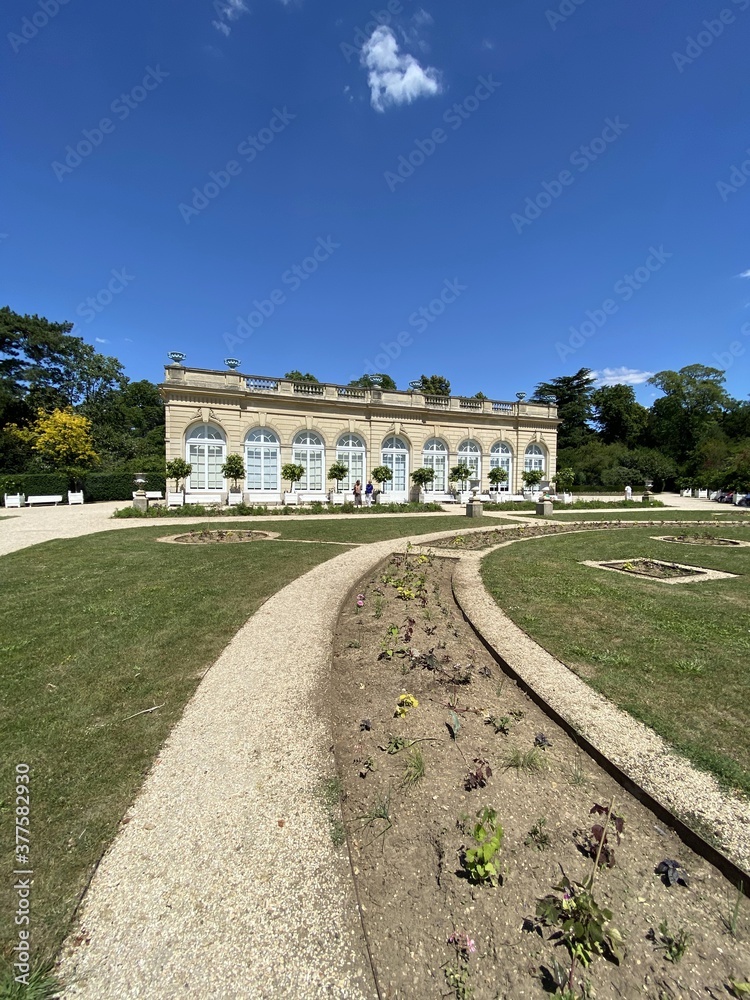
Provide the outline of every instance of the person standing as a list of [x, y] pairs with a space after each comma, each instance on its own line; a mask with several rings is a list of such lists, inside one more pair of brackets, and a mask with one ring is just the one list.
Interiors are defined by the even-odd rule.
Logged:
[[353, 489], [355, 506], [362, 506], [362, 491], [361, 484], [360, 480], [357, 480], [354, 485]]
[[367, 506], [371, 506], [373, 498], [374, 488], [371, 480], [368, 480], [365, 490], [365, 501]]
[[626, 485], [625, 490], [625, 497], [626, 501], [630, 501], [632, 498], [632, 488], [630, 485]]

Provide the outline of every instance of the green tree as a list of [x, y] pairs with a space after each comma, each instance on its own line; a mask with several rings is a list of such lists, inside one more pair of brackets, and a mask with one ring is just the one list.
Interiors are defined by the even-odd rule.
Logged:
[[441, 396], [450, 396], [451, 388], [449, 380], [443, 376], [437, 375], [427, 376], [423, 374], [418, 381], [419, 383], [414, 390], [426, 395]]
[[297, 370], [293, 370], [286, 373], [284, 377], [292, 381], [303, 382], [318, 383], [319, 381], [315, 376], [309, 373], [304, 374]]
[[731, 401], [723, 387], [725, 381], [724, 374], [721, 370], [697, 364], [684, 367], [678, 371], [666, 370], [656, 373], [648, 382], [661, 390], [663, 395], [655, 400], [650, 410], [649, 436], [654, 446], [678, 461], [684, 461], [697, 446], [702, 438], [713, 431], [720, 423]]
[[184, 497], [187, 477], [188, 478], [192, 471], [192, 465], [182, 458], [178, 457], [166, 463], [166, 478], [175, 480], [175, 492], [179, 492], [180, 488], [180, 481], [182, 481], [182, 492]]
[[359, 378], [348, 383], [349, 386], [354, 387], [381, 389], [385, 391], [397, 391], [397, 386], [392, 377], [384, 373], [375, 373], [371, 374], [364, 374]]
[[462, 489], [465, 489], [466, 480], [468, 480], [471, 476], [471, 468], [464, 462], [460, 462], [459, 464], [449, 470], [449, 481], [453, 482], [458, 481], [462, 483]]
[[472, 398], [482, 400], [486, 400], [490, 397], [488, 397], [482, 392], [480, 391], [476, 393], [470, 398]]
[[337, 461], [332, 464], [328, 471], [328, 478], [332, 481], [336, 482], [336, 492], [340, 492], [341, 488], [341, 483], [346, 477], [348, 473], [348, 467], [345, 463]]
[[291, 491], [294, 492], [294, 487], [303, 477], [305, 473], [305, 467], [299, 464], [289, 463], [283, 465], [281, 471], [282, 479], [289, 482], [291, 487]]
[[564, 493], [571, 492], [575, 479], [575, 472], [573, 468], [569, 467], [557, 469], [555, 479], [556, 488]]
[[563, 376], [537, 384], [530, 402], [557, 406], [558, 416], [562, 422], [558, 430], [558, 448], [579, 447], [594, 435], [589, 423], [593, 415], [593, 405], [592, 400], [594, 389], [591, 369], [582, 368], [572, 376]]
[[522, 474], [523, 481], [527, 489], [532, 489], [539, 484], [544, 477], [544, 473], [542, 470], [535, 469], [531, 470], [525, 470]]
[[7, 306], [0, 309], [0, 422], [31, 423], [40, 408], [49, 411], [86, 402], [126, 381], [120, 364], [116, 359], [103, 356], [79, 337], [70, 335], [74, 325], [68, 322], [55, 323], [37, 315], [18, 315]]
[[489, 482], [496, 488], [501, 484], [507, 481], [508, 477], [507, 470], [498, 465], [490, 469], [488, 475]]
[[240, 454], [231, 454], [226, 456], [226, 460], [222, 466], [221, 471], [225, 479], [231, 480], [236, 493], [239, 480], [244, 480], [245, 476], [245, 467], [243, 459]]
[[428, 484], [433, 482], [435, 477], [435, 469], [428, 467], [423, 467], [416, 469], [411, 473], [411, 477], [415, 485], [422, 491]]
[[371, 479], [380, 487], [379, 493], [381, 491], [384, 484], [393, 480], [393, 475], [392, 471], [388, 466], [380, 465], [382, 466], [377, 466], [371, 470], [370, 475]]
[[639, 443], [648, 423], [648, 409], [637, 402], [634, 389], [631, 385], [615, 384], [600, 387], [593, 392], [592, 403], [596, 422], [599, 426], [599, 433], [602, 441], [607, 444], [619, 442], [633, 447]]

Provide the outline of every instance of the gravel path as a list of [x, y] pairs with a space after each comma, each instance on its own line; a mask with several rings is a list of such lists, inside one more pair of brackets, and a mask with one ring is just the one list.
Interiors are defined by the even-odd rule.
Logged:
[[315, 568], [268, 600], [238, 633], [208, 673], [161, 752], [120, 833], [96, 873], [82, 908], [80, 933], [87, 942], [65, 956], [60, 970], [69, 987], [63, 997], [90, 1000], [228, 998], [373, 1000], [376, 993], [364, 944], [345, 848], [334, 848], [320, 787], [333, 772], [327, 698], [331, 638], [342, 600], [363, 574], [400, 543], [391, 541], [357, 548]]

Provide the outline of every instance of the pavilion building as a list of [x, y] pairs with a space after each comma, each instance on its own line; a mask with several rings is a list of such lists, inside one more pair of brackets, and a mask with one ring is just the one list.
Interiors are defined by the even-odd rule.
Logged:
[[247, 474], [241, 490], [247, 503], [280, 503], [289, 484], [282, 482], [281, 469], [287, 462], [302, 465], [306, 473], [295, 489], [311, 498], [323, 497], [336, 486], [327, 479], [327, 471], [336, 460], [349, 468], [341, 489], [349, 493], [358, 478], [364, 486], [375, 466], [389, 466], [394, 478], [383, 486], [383, 500], [402, 501], [415, 497], [410, 473], [421, 466], [435, 469], [435, 479], [425, 492], [437, 498], [449, 490], [449, 469], [464, 462], [471, 470], [471, 481], [483, 492], [489, 491], [489, 469], [499, 465], [507, 471], [507, 480], [498, 489], [509, 494], [521, 493], [523, 470], [540, 469], [546, 482], [555, 479], [558, 419], [556, 407], [525, 402], [426, 395], [416, 391], [391, 391], [245, 375], [235, 370], [199, 370], [176, 363], [168, 365], [160, 388], [166, 407], [166, 461], [182, 456], [192, 467], [186, 494], [226, 496], [228, 484], [220, 472], [228, 454], [241, 454]]

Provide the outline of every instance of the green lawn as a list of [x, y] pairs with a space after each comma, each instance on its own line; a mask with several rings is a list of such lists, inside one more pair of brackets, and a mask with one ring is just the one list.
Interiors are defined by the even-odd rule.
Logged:
[[750, 509], [731, 507], [727, 505], [710, 504], [705, 511], [681, 510], [673, 508], [647, 508], [643, 510], [634, 509], [618, 511], [605, 510], [600, 513], [590, 510], [574, 512], [559, 508], [554, 514], [552, 519], [561, 521], [584, 520], [658, 520], [662, 519], [678, 521], [709, 520], [750, 520]]
[[[208, 529], [266, 528], [283, 537], [274, 543], [192, 546], [158, 544], [157, 538], [202, 527], [169, 522], [50, 542], [2, 557], [0, 616], [1, 691], [0, 710], [0, 819], [8, 832], [13, 804], [12, 778], [17, 762], [31, 768], [31, 837], [34, 868], [34, 954], [54, 955], [63, 938], [78, 897], [136, 793], [154, 757], [205, 672], [237, 630], [268, 597], [302, 573], [345, 550], [328, 542], [368, 542], [467, 526], [466, 516], [438, 517], [426, 515], [333, 520], [206, 521]], [[0, 921], [0, 958], [8, 958], [16, 937], [12, 919]], [[0, 884], [0, 913], [12, 914], [9, 878]], [[129, 718], [142, 710], [164, 704], [158, 711]], [[10, 859], [11, 841], [3, 836], [3, 850]], [[294, 539], [309, 539], [313, 544], [296, 544]]]
[[[700, 767], [714, 772], [725, 785], [750, 791], [750, 548], [727, 549], [653, 541], [654, 528], [633, 528], [547, 537], [510, 546], [487, 555], [482, 564], [483, 580], [497, 602], [521, 628], [619, 706], [651, 726]], [[647, 557], [739, 573], [737, 578], [696, 584], [670, 585], [581, 566], [578, 561]], [[750, 531], [743, 527], [699, 528], [720, 536], [750, 540]]]

